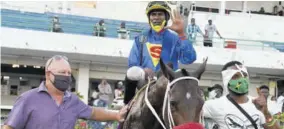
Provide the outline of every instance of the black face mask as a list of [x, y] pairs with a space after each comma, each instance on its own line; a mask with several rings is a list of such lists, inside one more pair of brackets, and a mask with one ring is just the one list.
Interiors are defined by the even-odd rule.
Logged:
[[72, 76], [57, 75], [56, 75], [52, 73], [54, 76], [54, 82], [51, 81], [55, 87], [59, 90], [63, 92], [67, 90], [70, 86], [72, 82], [71, 77]]

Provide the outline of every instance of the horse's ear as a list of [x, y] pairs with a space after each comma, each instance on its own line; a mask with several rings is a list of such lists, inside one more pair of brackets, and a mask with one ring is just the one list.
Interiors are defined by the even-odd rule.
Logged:
[[159, 62], [160, 62], [160, 64], [161, 70], [164, 76], [170, 81], [172, 81], [174, 78], [174, 73], [172, 69], [167, 65], [166, 66], [162, 60], [161, 58]]
[[198, 79], [200, 79], [202, 74], [203, 74], [206, 69], [206, 66], [208, 58], [207, 56], [203, 61], [203, 62], [200, 66], [193, 74], [193, 76], [197, 78]]

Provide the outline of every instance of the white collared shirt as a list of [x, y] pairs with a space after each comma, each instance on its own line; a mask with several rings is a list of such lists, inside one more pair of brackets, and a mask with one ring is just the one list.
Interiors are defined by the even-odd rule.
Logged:
[[281, 108], [278, 110], [282, 111], [282, 107], [284, 102], [284, 97], [283, 96], [279, 96], [277, 99], [277, 107]]

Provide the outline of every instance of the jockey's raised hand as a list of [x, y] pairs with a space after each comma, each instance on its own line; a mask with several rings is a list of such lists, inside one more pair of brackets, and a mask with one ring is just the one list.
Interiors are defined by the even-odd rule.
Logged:
[[179, 36], [185, 36], [184, 31], [184, 20], [181, 15], [182, 14], [178, 13], [175, 9], [173, 12], [173, 14], [171, 14], [172, 25], [170, 26], [165, 27], [166, 29], [170, 29], [176, 32], [176, 34], [177, 32]]

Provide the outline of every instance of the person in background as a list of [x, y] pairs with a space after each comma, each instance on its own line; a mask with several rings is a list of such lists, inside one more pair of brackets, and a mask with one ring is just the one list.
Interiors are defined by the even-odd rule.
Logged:
[[54, 24], [59, 23], [59, 17], [58, 16], [54, 16], [52, 21], [53, 23]]
[[280, 121], [280, 125], [281, 129], [283, 129], [284, 127], [284, 92], [283, 91], [279, 93], [279, 97], [277, 99], [277, 105], [281, 112], [282, 113], [280, 113], [277, 115], [276, 116], [279, 121]]
[[114, 91], [115, 93], [115, 99], [118, 98], [124, 97], [123, 96], [123, 82], [121, 81], [119, 81]]
[[106, 33], [106, 29], [105, 25], [104, 20], [100, 20], [99, 23], [97, 23], [94, 27], [94, 36], [105, 37], [106, 36], [105, 31]]
[[267, 85], [263, 85], [259, 87], [258, 90], [258, 94], [259, 96], [262, 95], [266, 98], [269, 112], [273, 115], [277, 114], [277, 113], [281, 112], [280, 108], [277, 106], [276, 99], [275, 97], [269, 94], [269, 87]]
[[46, 13], [50, 12], [50, 10], [48, 6], [49, 5], [45, 5], [45, 8], [44, 13]]
[[[93, 93], [92, 91], [92, 96], [90, 98], [89, 104], [90, 103], [89, 105], [94, 106], [96, 105], [94, 104], [97, 99], [98, 101], [100, 93], [98, 87], [95, 87]], [[106, 104], [104, 102], [101, 103]], [[102, 106], [97, 106], [100, 107]]]
[[205, 47], [209, 46], [207, 47], [213, 47], [213, 41], [214, 33], [216, 32], [219, 36], [221, 39], [222, 37], [216, 27], [212, 22], [212, 19], [210, 19], [209, 18], [208, 23], [205, 27], [205, 32], [204, 45]]
[[55, 16], [52, 21], [52, 32], [63, 33], [63, 31], [60, 25], [59, 18], [60, 17]]
[[[226, 96], [223, 96], [218, 99], [210, 100], [206, 101], [203, 106], [203, 114], [205, 118], [209, 118], [215, 121], [219, 128], [220, 129], [234, 129], [238, 128], [247, 129], [247, 128], [260, 129], [264, 128], [267, 129], [280, 129], [276, 121], [269, 112], [267, 107], [266, 98], [262, 95], [255, 99], [250, 99], [247, 95], [249, 91], [249, 74], [246, 68], [243, 64], [238, 61], [230, 61], [223, 66], [222, 71], [222, 77], [225, 93], [228, 91], [230, 93]], [[244, 112], [241, 112], [240, 108], [244, 109]], [[247, 113], [247, 116], [243, 114]], [[238, 106], [241, 108], [236, 107]]]
[[120, 39], [129, 39], [129, 32], [126, 27], [125, 22], [121, 22], [121, 24], [119, 28], [117, 30], [119, 40]]
[[208, 88], [208, 93], [209, 91], [208, 98], [209, 99], [215, 99], [220, 98], [223, 94], [223, 87], [221, 85], [217, 84], [216, 84], [213, 86]]
[[100, 94], [99, 98], [105, 102], [105, 106], [107, 106], [111, 103], [109, 103], [110, 101], [110, 95], [112, 94], [112, 90], [110, 85], [109, 84], [106, 80], [107, 79], [103, 79], [99, 85], [98, 86]]
[[195, 18], [192, 18], [191, 21], [191, 23], [188, 27], [188, 33], [187, 31], [189, 40], [192, 40], [193, 43], [197, 43], [196, 42], [197, 33], [198, 33], [202, 34], [203, 38], [205, 36], [202, 31], [201, 31], [199, 26], [195, 24]]
[[265, 14], [265, 12], [264, 7], [261, 7], [259, 13], [261, 14]]
[[92, 94], [92, 98], [95, 100], [99, 98], [100, 93], [98, 87], [95, 87], [95, 88]]
[[92, 105], [96, 107], [100, 107], [107, 108], [108, 106], [105, 100], [100, 99], [100, 97], [101, 93], [100, 93], [98, 88], [95, 88], [95, 91], [93, 93], [91, 98], [93, 99], [92, 104]]
[[122, 110], [118, 112], [119, 111], [110, 110], [88, 106], [75, 95], [68, 90], [72, 82], [71, 75], [71, 68], [67, 58], [63, 56], [57, 55], [51, 58], [46, 62], [45, 69], [45, 81], [42, 82], [39, 87], [28, 91], [22, 94], [17, 98], [12, 110], [9, 114], [8, 119], [4, 123], [3, 129], [70, 129], [74, 128], [77, 119], [84, 119], [100, 121], [108, 121], [112, 120], [119, 121], [123, 121], [126, 114], [127, 107], [122, 108]]
[[274, 6], [273, 7], [273, 13], [272, 11], [273, 15], [278, 15], [278, 6], [276, 5]]
[[[209, 92], [208, 96], [208, 100], [212, 100], [217, 99], [221, 97], [222, 97], [223, 93], [223, 87], [221, 85], [217, 84], [216, 84], [213, 86], [208, 88], [208, 92]], [[208, 118], [204, 118], [205, 124], [205, 128], [208, 129], [218, 129], [219, 127], [219, 125], [212, 119]]]
[[278, 98], [277, 99], [277, 103], [281, 110], [281, 112], [284, 112], [284, 92], [281, 93], [280, 91], [280, 94]]
[[284, 6], [283, 6], [281, 1], [279, 1], [279, 3], [277, 7], [278, 7], [278, 11], [277, 9], [278, 13], [278, 16], [283, 16], [284, 12]]
[[276, 101], [276, 100], [275, 96], [270, 95], [269, 91], [270, 91], [269, 87], [266, 85], [261, 85], [258, 89], [260, 90], [258, 91], [260, 95], [261, 94], [262, 94], [266, 97], [267, 101]]
[[124, 93], [123, 88], [124, 88], [123, 83], [122, 81], [119, 81], [116, 86], [114, 91], [115, 95], [115, 98], [112, 103], [111, 106], [113, 109], [118, 109], [122, 108], [124, 104], [123, 101], [124, 95], [123, 91]]

